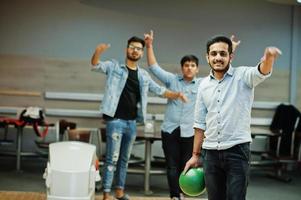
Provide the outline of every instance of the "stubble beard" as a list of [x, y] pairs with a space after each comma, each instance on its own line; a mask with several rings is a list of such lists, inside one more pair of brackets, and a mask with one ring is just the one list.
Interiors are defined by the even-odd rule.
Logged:
[[226, 67], [222, 69], [215, 69], [213, 65], [209, 62], [209, 64], [211, 68], [214, 72], [221, 73], [225, 73], [227, 70], [228, 72], [228, 70], [230, 66], [230, 61], [229, 61]]
[[127, 59], [133, 62], [135, 62], [139, 61], [141, 57], [133, 58], [135, 57], [133, 57], [129, 54], [127, 54]]

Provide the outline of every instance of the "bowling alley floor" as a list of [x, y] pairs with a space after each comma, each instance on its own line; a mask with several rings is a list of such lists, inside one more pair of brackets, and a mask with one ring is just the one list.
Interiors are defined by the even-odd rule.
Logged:
[[[14, 191], [45, 193], [45, 182], [42, 177], [46, 164], [46, 159], [36, 158], [24, 158], [22, 161], [22, 171], [18, 173], [15, 169], [15, 158], [11, 157], [4, 157], [0, 156], [0, 194], [4, 191]], [[289, 173], [292, 178], [291, 183], [286, 183], [273, 179], [267, 177], [264, 172], [258, 169], [253, 169], [251, 173], [247, 196], [247, 200], [300, 200], [301, 196], [301, 170], [295, 170]], [[136, 198], [145, 196], [148, 199], [166, 199], [162, 197], [168, 197], [168, 189], [165, 175], [152, 175], [150, 186], [153, 193], [147, 196], [144, 195], [143, 186], [143, 176], [139, 175], [129, 174], [127, 179], [126, 190], [129, 195]], [[205, 194], [197, 198], [200, 199], [207, 199]], [[100, 196], [100, 192], [96, 192], [96, 196]]]

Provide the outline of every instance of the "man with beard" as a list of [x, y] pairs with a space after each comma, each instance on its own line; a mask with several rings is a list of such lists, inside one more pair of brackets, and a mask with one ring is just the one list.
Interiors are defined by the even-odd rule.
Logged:
[[230, 64], [233, 57], [231, 40], [223, 36], [217, 36], [207, 42], [207, 61], [211, 68], [210, 75], [203, 80], [199, 87], [196, 101], [194, 125], [195, 132], [194, 137], [194, 144], [192, 156], [186, 164], [184, 171], [186, 172], [190, 167], [196, 167], [199, 163], [199, 156], [201, 155], [205, 174], [205, 181], [209, 200], [224, 200], [228, 199], [235, 200], [245, 200], [248, 182], [250, 151], [251, 133], [250, 128], [251, 114], [251, 110], [254, 97], [254, 87], [271, 75], [274, 62], [278, 55], [282, 53], [275, 47], [267, 47], [260, 63], [254, 67], [246, 67], [246, 66], [234, 68]]
[[[167, 106], [164, 117], [164, 120], [161, 127], [162, 146], [166, 162], [166, 167], [170, 198], [173, 200], [185, 200], [184, 196], [181, 191], [179, 184], [179, 179], [180, 175], [184, 169], [186, 162], [191, 158], [192, 154], [194, 138], [194, 132], [193, 128], [194, 118], [193, 114], [195, 105], [198, 88], [203, 78], [197, 76], [199, 69], [199, 62], [197, 57], [193, 55], [187, 55], [183, 56], [180, 62], [181, 66], [181, 74], [174, 74], [161, 68], [156, 59], [153, 47], [154, 34], [152, 30], [151, 32], [144, 34], [144, 39], [146, 43], [147, 57], [150, 72], [164, 84], [169, 89], [175, 91], [182, 91], [189, 101], [185, 104], [177, 100], [168, 100]], [[240, 42], [241, 41], [234, 41], [234, 35], [231, 39], [233, 47], [233, 51], [236, 49]]]
[[124, 64], [119, 64], [116, 60], [108, 61], [100, 61], [100, 55], [111, 46], [107, 44], [99, 44], [96, 48], [91, 60], [93, 66], [92, 70], [104, 73], [107, 77], [106, 82], [106, 88], [102, 102], [101, 110], [106, 121], [106, 154], [103, 177], [103, 199], [106, 200], [110, 199], [110, 194], [115, 172], [115, 198], [118, 200], [127, 200], [130, 198], [124, 192], [124, 188], [125, 184], [127, 167], [132, 147], [136, 137], [136, 121], [144, 122], [146, 115], [147, 97], [148, 91], [167, 98], [179, 99], [186, 102], [186, 98], [182, 93], [169, 91], [155, 83], [146, 71], [138, 66], [138, 62], [143, 55], [143, 51], [145, 44], [143, 39], [137, 37], [133, 37], [128, 40], [126, 51], [126, 59]]

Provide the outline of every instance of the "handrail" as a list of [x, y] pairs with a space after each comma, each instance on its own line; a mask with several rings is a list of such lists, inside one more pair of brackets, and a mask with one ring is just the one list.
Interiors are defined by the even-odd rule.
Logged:
[[[75, 109], [71, 109], [51, 108], [46, 108], [45, 111], [46, 116], [67, 117], [73, 117], [94, 118], [101, 118], [103, 113], [99, 110], [95, 110]], [[251, 121], [251, 125], [257, 125], [262, 126], [271, 124], [271, 118], [256, 117], [252, 117]], [[7, 114], [17, 114], [17, 112], [24, 109], [24, 107], [8, 107], [0, 106], [0, 113]], [[151, 119], [157, 121], [163, 121], [164, 119], [164, 114], [154, 114], [148, 113], [147, 115], [147, 119]]]
[[[82, 101], [96, 101], [98, 102], [103, 100], [103, 98], [104, 94], [100, 93], [99, 94], [95, 93], [83, 93], [63, 92], [54, 92], [46, 91], [44, 97], [49, 100], [61, 100]], [[270, 109], [274, 109], [280, 104], [284, 102], [270, 101], [254, 101], [252, 108], [255, 109], [264, 109], [268, 110]], [[167, 99], [159, 97], [148, 97], [148, 103], [151, 104], [167, 104]]]

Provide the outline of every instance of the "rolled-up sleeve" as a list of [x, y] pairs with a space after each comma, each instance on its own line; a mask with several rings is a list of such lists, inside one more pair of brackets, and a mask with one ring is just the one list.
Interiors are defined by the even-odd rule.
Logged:
[[270, 74], [265, 75], [261, 73], [260, 73], [259, 69], [260, 63], [257, 66], [253, 67], [243, 67], [244, 69], [243, 75], [242, 77], [246, 84], [251, 88], [255, 87], [262, 82], [267, 78], [271, 76], [272, 72], [268, 73]]
[[207, 110], [204, 103], [202, 96], [202, 89], [203, 88], [199, 87], [196, 100], [195, 108], [194, 119], [194, 123], [193, 127], [196, 128], [201, 129], [205, 131], [206, 129], [206, 120]]
[[91, 71], [104, 73], [106, 74], [108, 73], [110, 69], [112, 69], [115, 63], [114, 61], [109, 60], [107, 61], [100, 61], [95, 65], [93, 65]]

